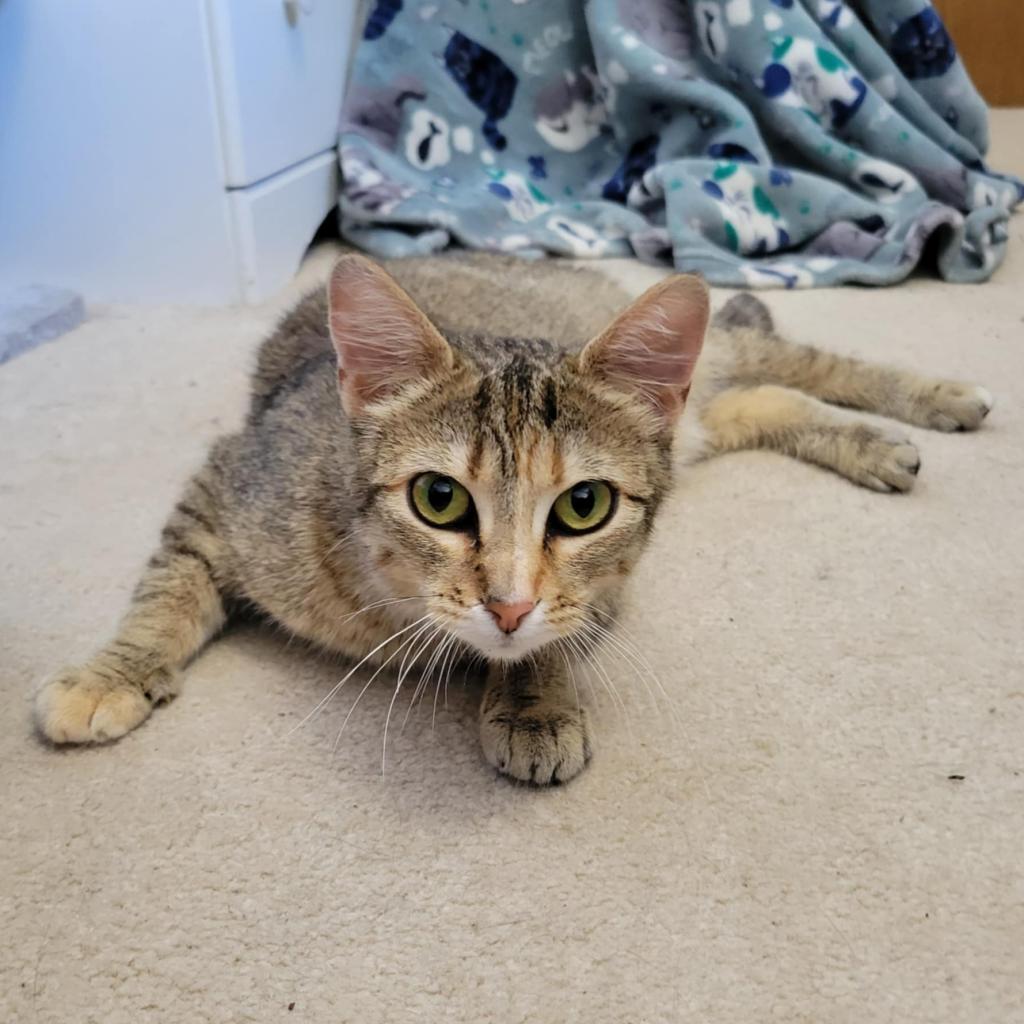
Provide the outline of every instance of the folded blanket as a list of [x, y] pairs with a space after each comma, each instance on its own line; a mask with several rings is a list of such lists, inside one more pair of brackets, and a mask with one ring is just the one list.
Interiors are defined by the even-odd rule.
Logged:
[[929, 246], [941, 277], [963, 283], [987, 280], [1004, 256], [1009, 213], [1024, 197], [1024, 184], [986, 168], [987, 114], [938, 15], [927, 0], [436, 0], [379, 0], [372, 5], [357, 56], [341, 129], [341, 229], [348, 240], [382, 257], [421, 254], [453, 244], [509, 252], [595, 257], [630, 255], [701, 273], [713, 284], [749, 287], [805, 287], [844, 283], [891, 284], [907, 278]]

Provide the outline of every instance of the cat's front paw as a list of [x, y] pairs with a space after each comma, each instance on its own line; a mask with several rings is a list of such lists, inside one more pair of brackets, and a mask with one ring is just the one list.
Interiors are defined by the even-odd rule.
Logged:
[[946, 432], [961, 431], [972, 431], [978, 429], [995, 404], [991, 393], [982, 387], [950, 381], [935, 382], [918, 401], [919, 425]]
[[172, 688], [172, 678], [152, 681], [158, 685], [146, 689], [122, 679], [105, 668], [85, 666], [65, 670], [45, 682], [36, 694], [34, 707], [35, 721], [41, 733], [54, 743], [63, 744], [99, 743], [119, 738], [139, 725], [151, 712], [156, 695], [146, 696], [155, 689], [162, 691], [160, 697], [168, 695]]
[[592, 754], [586, 712], [575, 706], [537, 704], [518, 709], [503, 702], [499, 702], [481, 716], [481, 742], [486, 759], [501, 772], [516, 779], [538, 785], [558, 784], [574, 777], [585, 767]]

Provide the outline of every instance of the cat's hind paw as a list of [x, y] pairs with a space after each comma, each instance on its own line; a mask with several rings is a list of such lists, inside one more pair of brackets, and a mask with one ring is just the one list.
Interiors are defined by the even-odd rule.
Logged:
[[536, 785], [556, 784], [568, 781], [583, 770], [592, 755], [586, 714], [583, 709], [573, 706], [546, 707], [539, 705], [517, 710], [501, 702], [481, 717], [481, 741], [486, 760], [501, 772], [518, 780]]
[[978, 386], [950, 381], [941, 381], [932, 385], [918, 401], [916, 422], [930, 429], [946, 432], [977, 430], [994, 406], [994, 398], [986, 389]]
[[[58, 744], [99, 743], [117, 739], [138, 726], [152, 711], [154, 700], [143, 688], [125, 681], [105, 669], [86, 666], [64, 670], [42, 684], [35, 697], [34, 714], [38, 730], [49, 740]], [[156, 681], [158, 688], [170, 692], [172, 682], [165, 670], [157, 670], [169, 677]]]
[[917, 448], [907, 439], [896, 435], [887, 434], [869, 428], [861, 429], [854, 435], [847, 456], [843, 460], [841, 471], [853, 481], [865, 487], [885, 493], [910, 491], [913, 487], [920, 469], [921, 461]]

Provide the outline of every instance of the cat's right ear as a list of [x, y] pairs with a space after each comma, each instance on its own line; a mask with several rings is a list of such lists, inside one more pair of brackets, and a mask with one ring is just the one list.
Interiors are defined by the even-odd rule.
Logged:
[[338, 357], [338, 377], [343, 406], [350, 416], [358, 415], [368, 406], [386, 399], [405, 387], [450, 369], [454, 358], [450, 346], [411, 299], [381, 267], [360, 255], [346, 255], [338, 261], [332, 271], [328, 287], [330, 335]]

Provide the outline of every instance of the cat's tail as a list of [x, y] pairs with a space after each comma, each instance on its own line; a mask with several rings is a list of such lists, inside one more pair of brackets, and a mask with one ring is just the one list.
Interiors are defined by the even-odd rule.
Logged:
[[712, 322], [713, 326], [722, 330], [755, 329], [766, 334], [774, 333], [774, 322], [769, 309], [762, 301], [750, 293], [742, 293], [731, 298], [715, 316]]

